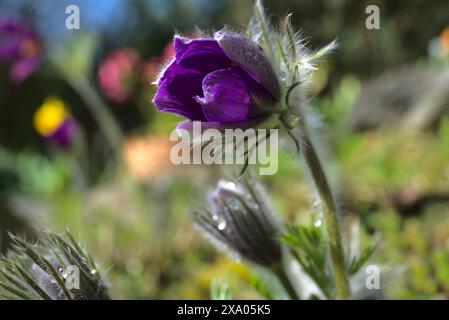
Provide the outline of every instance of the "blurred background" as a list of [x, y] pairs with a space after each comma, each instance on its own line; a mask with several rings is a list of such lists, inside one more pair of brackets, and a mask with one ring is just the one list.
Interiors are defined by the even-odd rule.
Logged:
[[[261, 298], [251, 285], [256, 281], [245, 265], [237, 263], [220, 254], [194, 231], [189, 212], [223, 174], [218, 168], [210, 166], [172, 166], [169, 160], [169, 134], [180, 118], [157, 112], [151, 102], [156, 87], [152, 84], [161, 66], [173, 56], [171, 41], [174, 32], [192, 36], [198, 28], [207, 31], [219, 29], [226, 25], [238, 30], [245, 27], [251, 16], [252, 1], [228, 0], [132, 0], [2, 1], [0, 6], [0, 250], [5, 253], [9, 245], [6, 231], [20, 232], [33, 239], [36, 228], [63, 231], [68, 228], [89, 250], [106, 273], [113, 298], [146, 299], [191, 299], [208, 298], [211, 281], [216, 278], [226, 279], [237, 298]], [[322, 116], [325, 127], [323, 134], [341, 179], [340, 192], [346, 212], [345, 227], [349, 232], [360, 223], [362, 239], [374, 236], [380, 238], [380, 247], [372, 261], [387, 268], [400, 270], [405, 276], [385, 278], [382, 283], [387, 299], [447, 299], [449, 295], [449, 3], [443, 0], [425, 1], [287, 0], [264, 0], [274, 22], [292, 12], [292, 21], [311, 48], [318, 48], [337, 38], [339, 49], [318, 67], [311, 90], [312, 103]], [[276, 206], [286, 221], [296, 223], [309, 221], [311, 213], [308, 188], [294, 153], [281, 152], [279, 173], [263, 178]], [[371, 3], [380, 8], [380, 30], [367, 30], [365, 9]], [[79, 6], [81, 22], [80, 30], [66, 30], [67, 5]]]

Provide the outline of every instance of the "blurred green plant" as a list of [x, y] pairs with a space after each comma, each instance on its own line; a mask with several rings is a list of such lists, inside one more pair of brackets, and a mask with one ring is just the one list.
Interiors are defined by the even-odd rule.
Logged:
[[222, 281], [218, 280], [214, 280], [211, 284], [211, 296], [212, 300], [232, 300], [233, 296], [230, 288], [228, 284]]
[[50, 60], [64, 79], [80, 96], [97, 122], [114, 153], [115, 160], [121, 162], [121, 148], [123, 141], [123, 133], [115, 118], [111, 113], [109, 108], [94, 87], [92, 77], [94, 55], [97, 49], [98, 37], [93, 34], [88, 33], [84, 33], [77, 38], [63, 44], [50, 55]]

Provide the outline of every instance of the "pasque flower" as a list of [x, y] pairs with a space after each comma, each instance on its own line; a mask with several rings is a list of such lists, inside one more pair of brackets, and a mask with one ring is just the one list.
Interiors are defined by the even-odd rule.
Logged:
[[209, 208], [196, 210], [194, 215], [196, 225], [204, 234], [209, 239], [220, 249], [226, 250], [236, 257], [241, 258], [254, 264], [265, 268], [274, 274], [279, 280], [291, 299], [298, 299], [298, 295], [289, 278], [283, 266], [283, 250], [279, 237], [283, 230], [281, 219], [275, 212], [269, 203], [268, 196], [260, 183], [252, 176], [245, 176], [240, 182], [220, 181], [215, 189], [209, 195], [208, 200]]
[[[0, 257], [0, 297], [9, 299], [34, 300], [109, 300], [108, 288], [99, 270], [89, 254], [84, 251], [67, 231], [65, 238], [50, 232], [42, 235], [37, 243], [30, 244], [22, 238], [15, 235], [10, 235], [13, 246], [6, 256]], [[75, 286], [72, 280], [79, 283]], [[79, 273], [75, 276], [75, 269]]]
[[[190, 120], [179, 125], [182, 129], [190, 129], [192, 121], [200, 121], [206, 123], [206, 127], [236, 127], [240, 128], [255, 127], [260, 123], [264, 125], [271, 114], [275, 114], [276, 127], [284, 128], [294, 142], [311, 174], [312, 187], [317, 191], [321, 205], [320, 208], [327, 234], [326, 243], [329, 252], [337, 299], [347, 299], [351, 296], [339, 223], [341, 213], [337, 205], [332, 185], [328, 181], [326, 168], [314, 145], [320, 140], [316, 133], [319, 121], [310, 105], [307, 93], [317, 61], [335, 48], [335, 41], [315, 52], [308, 50], [299, 35], [292, 27], [289, 14], [275, 30], [263, 9], [262, 2], [258, 0], [255, 5], [254, 15], [250, 22], [246, 33], [248, 37], [225, 30], [215, 33], [213, 38], [190, 39], [179, 37], [174, 38], [175, 58], [162, 73], [157, 83], [158, 91], [153, 101], [159, 110], [178, 114], [186, 117]], [[218, 239], [227, 246], [249, 260], [261, 265], [266, 266], [275, 261], [275, 247], [274, 242], [259, 246], [251, 237], [256, 229], [248, 228], [249, 220], [258, 211], [246, 210], [232, 210], [221, 200], [218, 209], [212, 209], [199, 216], [214, 239]], [[228, 227], [220, 228], [223, 224], [213, 225], [214, 217], [222, 216]], [[225, 202], [230, 197], [216, 196]], [[261, 240], [267, 237], [255, 238]]]
[[10, 76], [11, 80], [15, 83], [19, 83], [26, 79], [29, 75], [35, 71], [41, 62], [41, 46], [39, 37], [25, 22], [8, 19], [0, 22], [0, 60], [11, 61]]
[[244, 182], [237, 184], [233, 182], [221, 180], [216, 188], [210, 193], [208, 198], [209, 208], [195, 211], [196, 225], [219, 247], [227, 250], [234, 254], [253, 263], [269, 268], [279, 265], [282, 259], [281, 243], [278, 239], [282, 229], [280, 219], [273, 211], [267, 201], [267, 197], [263, 189], [253, 180], [246, 178]]
[[177, 36], [174, 39], [175, 58], [163, 72], [157, 82], [158, 90], [153, 101], [159, 110], [178, 114], [186, 117], [191, 121], [200, 121], [219, 126], [236, 125], [246, 126], [250, 123], [262, 121], [270, 114], [269, 108], [261, 107], [275, 103], [280, 99], [280, 88], [275, 71], [261, 47], [244, 36], [224, 30], [215, 33], [213, 38], [204, 38], [190, 39]]

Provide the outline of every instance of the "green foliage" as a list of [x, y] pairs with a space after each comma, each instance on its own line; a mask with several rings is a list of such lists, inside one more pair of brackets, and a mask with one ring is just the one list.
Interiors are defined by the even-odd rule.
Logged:
[[[293, 256], [303, 269], [316, 283], [326, 298], [330, 299], [334, 298], [334, 287], [325, 241], [325, 234], [321, 225], [317, 227], [316, 225], [306, 226], [303, 225], [297, 226], [292, 225], [287, 227], [287, 231], [282, 237], [282, 241], [287, 244]], [[348, 275], [353, 276], [362, 268], [375, 251], [375, 246], [368, 246], [363, 249], [359, 255], [353, 257], [348, 251], [346, 254], [346, 266]]]
[[364, 248], [360, 254], [361, 255], [355, 256], [350, 256], [348, 253], [347, 258], [346, 267], [350, 276], [356, 274], [365, 264], [371, 257], [377, 248], [374, 246], [369, 246], [365, 248]]
[[[12, 153], [5, 149], [0, 148], [0, 167], [14, 175], [15, 186], [15, 190], [21, 192], [36, 195], [51, 195], [64, 189], [67, 185], [70, 179], [71, 171], [73, 164], [69, 159], [62, 154], [57, 155], [51, 159], [35, 152], [27, 151], [17, 154]], [[5, 174], [3, 179], [8, 179]], [[1, 180], [1, 182], [6, 182], [6, 180]]]
[[273, 291], [273, 289], [267, 281], [258, 275], [257, 274], [253, 274], [250, 280], [251, 284], [254, 288], [262, 297], [266, 299], [271, 300], [275, 299], [276, 294]]
[[293, 256], [299, 263], [303, 269], [316, 283], [326, 297], [331, 299], [333, 296], [333, 288], [332, 277], [327, 257], [327, 252], [323, 230], [323, 228], [313, 226], [309, 227], [303, 226], [288, 226], [286, 234], [282, 236], [282, 241], [288, 245]]
[[95, 34], [84, 33], [76, 38], [66, 42], [53, 53], [51, 57], [52, 62], [57, 66], [62, 73], [71, 77], [89, 77], [92, 71], [92, 65], [95, 52], [97, 48], [98, 38]]
[[219, 280], [214, 280], [211, 284], [211, 299], [214, 300], [231, 300], [234, 298], [233, 297], [229, 284]]
[[448, 251], [442, 248], [437, 248], [432, 254], [432, 263], [434, 267], [436, 281], [445, 289], [443, 290], [449, 291], [449, 256]]

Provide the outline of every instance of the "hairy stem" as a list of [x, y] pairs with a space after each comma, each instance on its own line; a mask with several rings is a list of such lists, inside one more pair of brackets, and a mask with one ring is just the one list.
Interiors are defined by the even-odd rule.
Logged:
[[334, 198], [331, 191], [328, 181], [317, 153], [309, 137], [307, 135], [303, 136], [304, 147], [302, 151], [323, 204], [323, 217], [328, 236], [327, 238], [328, 244], [327, 244], [331, 257], [332, 268], [335, 285], [337, 299], [348, 299], [350, 296], [350, 290], [348, 278], [346, 273], [344, 253], [340, 233], [339, 218]]
[[107, 107], [96, 91], [89, 83], [87, 79], [83, 77], [71, 77], [66, 77], [68, 82], [72, 87], [80, 96], [83, 100], [91, 113], [98, 124], [109, 144], [114, 153], [116, 159], [119, 163], [121, 159], [121, 148], [124, 138], [121, 129], [116, 121], [109, 111]]

